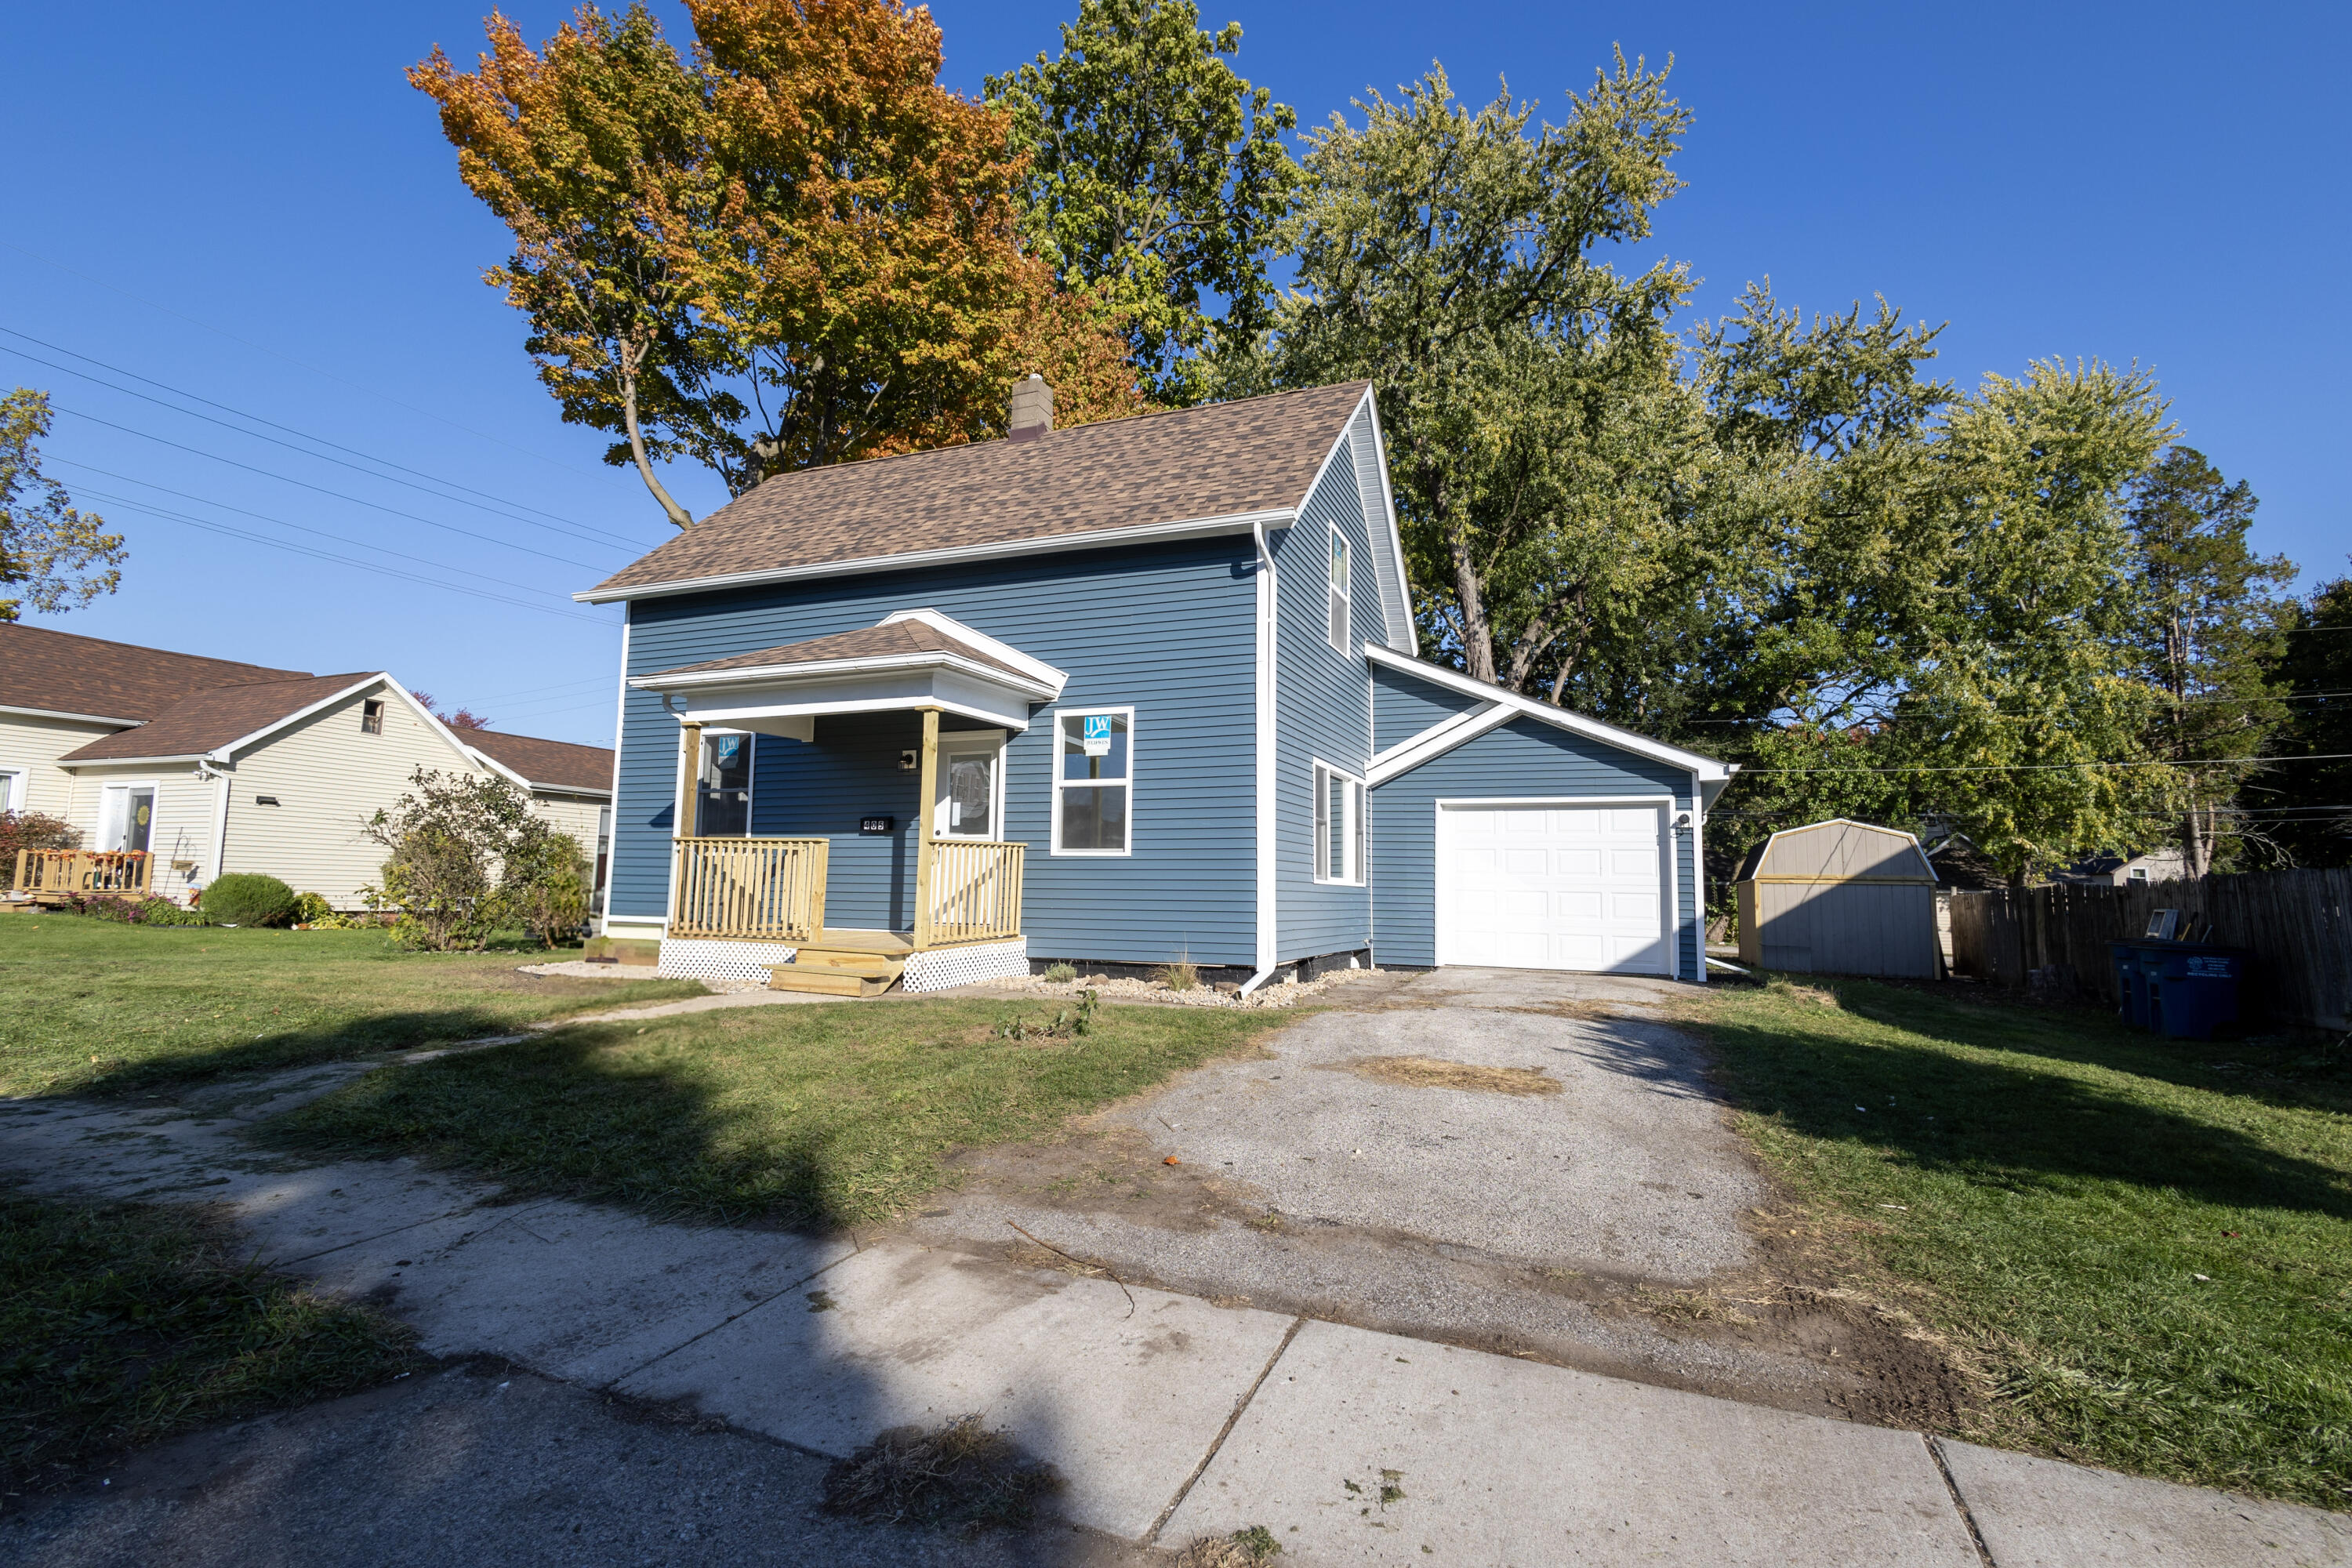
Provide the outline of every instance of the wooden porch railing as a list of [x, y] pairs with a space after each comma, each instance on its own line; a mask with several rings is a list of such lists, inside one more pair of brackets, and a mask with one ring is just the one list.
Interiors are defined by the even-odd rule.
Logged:
[[16, 889], [21, 894], [59, 896], [67, 894], [144, 897], [151, 893], [152, 858], [149, 852], [108, 852], [29, 849], [17, 851], [14, 873]]
[[823, 927], [830, 841], [823, 838], [698, 837], [675, 839], [674, 885], [677, 901], [668, 933], [680, 938], [730, 938], [797, 942], [810, 941]]
[[1009, 939], [1020, 935], [1025, 845], [1017, 843], [934, 838], [929, 845], [931, 908], [928, 933], [930, 944]]

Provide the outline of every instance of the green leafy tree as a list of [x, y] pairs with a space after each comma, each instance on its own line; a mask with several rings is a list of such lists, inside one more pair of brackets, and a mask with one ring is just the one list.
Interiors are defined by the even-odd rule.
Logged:
[[2168, 773], [2187, 872], [2191, 878], [2208, 875], [2232, 834], [2231, 807], [2251, 770], [2224, 760], [2261, 755], [2286, 712], [2271, 668], [2283, 654], [2293, 604], [2278, 591], [2293, 582], [2296, 569], [2284, 556], [2259, 557], [2246, 544], [2257, 501], [2245, 481], [2229, 482], [2200, 452], [2176, 443], [2139, 483], [2128, 514], [2136, 546], [2137, 610], [2129, 639], [2139, 657], [2141, 678], [2163, 695], [2148, 745], [2173, 764]]
[[2279, 770], [2280, 784], [2249, 790], [2245, 805], [2263, 813], [2263, 833], [2292, 864], [2324, 867], [2352, 865], [2352, 576], [2320, 584], [2288, 617], [2284, 651], [2273, 670], [2291, 716], [2278, 732], [2274, 752], [2322, 760], [2287, 764]]
[[[1012, 114], [1014, 146], [1027, 153], [1022, 234], [1068, 290], [1085, 294], [1123, 328], [1131, 355], [1155, 400], [1178, 405], [1196, 401], [1204, 385], [1197, 360], [1216, 330], [1246, 338], [1265, 326], [1275, 295], [1265, 274], [1279, 223], [1299, 182], [1299, 171], [1281, 138], [1297, 126], [1296, 113], [1234, 70], [1243, 32], [1237, 21], [1213, 34], [1202, 28], [1194, 0], [1081, 0], [1077, 19], [1061, 26], [1061, 52], [987, 79], [987, 97]], [[1223, 302], [1223, 317], [1212, 315], [1209, 299]]]
[[[1223, 368], [1230, 390], [1369, 378], [1379, 387], [1400, 517], [1423, 626], [1475, 677], [1523, 685], [1536, 679], [1576, 605], [1640, 573], [1648, 509], [1672, 488], [1648, 442], [1660, 430], [1670, 456], [1689, 425], [1673, 378], [1669, 318], [1691, 287], [1685, 268], [1663, 258], [1629, 279], [1595, 256], [1601, 247], [1647, 240], [1653, 211], [1680, 186], [1669, 165], [1689, 116], [1665, 91], [1666, 75], [1619, 58], [1555, 127], [1506, 92], [1475, 112], [1455, 100], [1441, 67], [1391, 101], [1374, 93], [1358, 127], [1339, 116], [1307, 136], [1307, 184], [1282, 236], [1297, 258], [1298, 290], [1278, 304], [1270, 333]], [[1606, 492], [1629, 461], [1643, 469], [1615, 503]]]
[[496, 931], [518, 925], [539, 933], [546, 945], [577, 929], [586, 910], [586, 857], [576, 839], [559, 832], [532, 810], [527, 795], [496, 775], [446, 774], [419, 768], [412, 776], [413, 792], [362, 823], [362, 833], [390, 852], [370, 901], [394, 910], [394, 939], [432, 951], [480, 950]]
[[15, 622], [26, 604], [38, 612], [58, 614], [116, 591], [126, 552], [122, 535], [106, 532], [102, 518], [76, 510], [65, 488], [42, 473], [38, 443], [48, 435], [54, 418], [47, 393], [19, 386], [0, 399], [0, 592], [17, 590], [13, 596], [0, 597], [0, 621]]

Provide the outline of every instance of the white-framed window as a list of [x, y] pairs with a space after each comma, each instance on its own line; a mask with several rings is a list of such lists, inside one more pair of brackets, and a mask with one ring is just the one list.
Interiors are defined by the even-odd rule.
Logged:
[[1349, 651], [1349, 616], [1350, 548], [1346, 537], [1335, 524], [1330, 530], [1328, 557], [1328, 636], [1331, 646], [1343, 655]]
[[0, 811], [20, 813], [25, 810], [28, 779], [27, 770], [18, 768], [0, 767]]
[[2127, 879], [2132, 882], [2146, 883], [2150, 880], [2148, 869], [2144, 867], [2132, 867], [2127, 871]]
[[1318, 882], [1360, 885], [1364, 881], [1365, 852], [1365, 787], [1361, 780], [1318, 762], [1313, 763], [1315, 858], [1313, 879]]
[[361, 732], [367, 734], [382, 734], [383, 730], [384, 701], [378, 700], [362, 700], [361, 714]]
[[1131, 853], [1134, 797], [1133, 708], [1070, 709], [1055, 713], [1054, 729], [1054, 792], [1051, 854], [1123, 856]]

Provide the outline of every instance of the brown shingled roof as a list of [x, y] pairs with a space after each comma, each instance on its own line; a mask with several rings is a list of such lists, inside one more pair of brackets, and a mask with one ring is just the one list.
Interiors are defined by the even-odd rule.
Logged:
[[826, 661], [883, 658], [920, 653], [950, 653], [1012, 674], [1026, 681], [1036, 679], [999, 658], [950, 636], [921, 621], [908, 619], [660, 671], [654, 678]]
[[169, 707], [145, 724], [105, 736], [59, 759], [66, 763], [201, 755], [221, 748], [371, 678], [368, 671], [222, 687], [195, 693]]
[[595, 594], [867, 560], [910, 552], [1003, 544], [1280, 509], [1298, 503], [1368, 387], [1361, 382], [1078, 426], [1024, 442], [995, 440], [777, 475], [598, 585]]
[[511, 734], [492, 731], [463, 731], [458, 738], [538, 787], [610, 793], [614, 752], [610, 749]]
[[309, 673], [165, 651], [16, 623], [0, 623], [0, 706], [133, 721], [150, 720], [194, 693], [209, 689], [309, 679]]

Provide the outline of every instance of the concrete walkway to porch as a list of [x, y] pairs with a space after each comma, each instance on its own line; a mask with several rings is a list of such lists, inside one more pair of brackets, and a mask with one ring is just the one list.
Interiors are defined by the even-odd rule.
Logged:
[[2072, 1568], [2172, 1562], [2221, 1565], [2352, 1563], [2352, 1522], [2337, 1515], [2125, 1477], [1885, 1428], [1854, 1425], [1014, 1263], [971, 1249], [660, 1224], [620, 1211], [562, 1201], [502, 1202], [497, 1190], [394, 1161], [306, 1166], [254, 1153], [239, 1129], [349, 1079], [354, 1068], [331, 1066], [211, 1089], [160, 1109], [61, 1101], [0, 1101], [0, 1164], [35, 1192], [226, 1204], [269, 1265], [402, 1314], [437, 1355], [495, 1354], [562, 1383], [685, 1406], [814, 1454], [841, 1457], [885, 1428], [982, 1411], [1066, 1479], [1058, 1510], [1089, 1535], [1036, 1546], [1022, 1561], [1091, 1563], [1262, 1524], [1284, 1545], [1286, 1563], [1851, 1563]]

